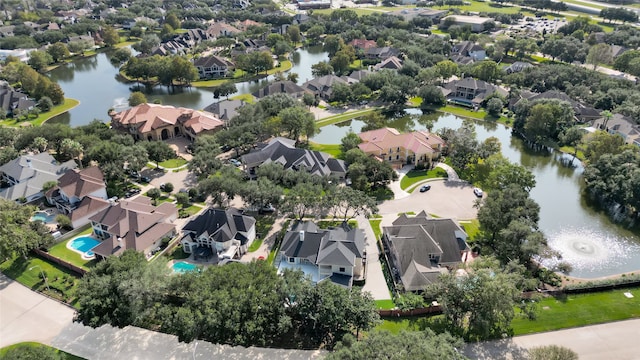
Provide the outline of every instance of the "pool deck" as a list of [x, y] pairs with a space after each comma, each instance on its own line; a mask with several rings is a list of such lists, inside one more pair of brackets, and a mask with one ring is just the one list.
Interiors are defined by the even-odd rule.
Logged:
[[[79, 254], [83, 260], [91, 260], [95, 259], [95, 255], [91, 250], [100, 244], [100, 241], [96, 239], [90, 235], [80, 235], [68, 240], [67, 239], [66, 245], [67, 249], [68, 249]], [[71, 244], [74, 240], [81, 238], [85, 238], [84, 237], [92, 238], [93, 239], [99, 242], [98, 243], [90, 249], [84, 252], [79, 250], [72, 247]], [[90, 251], [92, 255], [87, 255]]]

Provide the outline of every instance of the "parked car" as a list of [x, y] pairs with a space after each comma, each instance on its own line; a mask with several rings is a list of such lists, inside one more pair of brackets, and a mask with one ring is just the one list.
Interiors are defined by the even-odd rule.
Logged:
[[431, 186], [427, 184], [428, 185], [425, 185], [421, 186], [419, 191], [421, 192], [425, 192], [429, 190], [430, 190]]
[[144, 183], [148, 183], [152, 180], [147, 176], [141, 176], [140, 179], [141, 182]]
[[136, 171], [134, 170], [129, 173], [129, 176], [134, 179], [138, 179], [140, 178], [140, 174]]
[[128, 198], [138, 194], [142, 191], [141, 190], [137, 188], [133, 188], [128, 190], [125, 192], [125, 197]]
[[239, 160], [235, 159], [231, 158], [233, 159], [229, 159], [228, 162], [233, 165], [237, 167], [241, 166], [242, 164]]
[[478, 189], [477, 187], [473, 189], [474, 194], [478, 197], [480, 198], [483, 197], [483, 192], [479, 187]]
[[272, 213], [276, 211], [275, 207], [272, 206], [272, 204], [268, 204], [262, 207], [258, 210], [259, 214]]

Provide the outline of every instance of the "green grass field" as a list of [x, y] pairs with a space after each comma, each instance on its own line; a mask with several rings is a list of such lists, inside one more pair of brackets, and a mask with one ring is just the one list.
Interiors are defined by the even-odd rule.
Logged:
[[30, 123], [33, 126], [39, 126], [48, 120], [56, 116], [66, 112], [80, 104], [78, 100], [69, 98], [65, 98], [63, 104], [57, 105], [53, 107], [50, 111], [39, 114], [36, 118], [30, 119], [26, 121], [21, 121], [19, 122], [14, 119], [7, 119], [0, 121], [0, 125], [9, 126], [22, 126], [22, 124]]
[[376, 240], [379, 239], [380, 239], [382, 233], [380, 225], [381, 224], [381, 220], [376, 220], [369, 220], [369, 222], [373, 230]]
[[472, 219], [474, 220], [463, 220], [459, 221], [460, 224], [468, 235], [469, 239], [474, 240], [475, 240], [475, 237], [479, 234], [480, 230], [480, 225], [478, 220], [476, 219]]
[[18, 348], [38, 348], [43, 347], [52, 349], [56, 351], [60, 356], [61, 360], [84, 360], [84, 358], [79, 357], [49, 346], [40, 343], [34, 342], [21, 342], [23, 343], [14, 344], [0, 349], [0, 359], [4, 358], [7, 352], [13, 349]]
[[[96, 260], [83, 260], [80, 254], [67, 248], [67, 242], [72, 239], [67, 239], [58, 243], [50, 248], [48, 252], [52, 255], [67, 261], [79, 267], [83, 268], [88, 269], [95, 266]], [[86, 229], [72, 237], [74, 238], [78, 236], [89, 235], [92, 233], [92, 229], [90, 226]]]
[[375, 111], [379, 108], [368, 108], [368, 109], [353, 111], [324, 118], [317, 121], [316, 123], [318, 127], [321, 127], [338, 123], [353, 119], [361, 116], [366, 115]]
[[329, 154], [333, 156], [334, 157], [339, 158], [342, 154], [341, 145], [337, 144], [321, 144], [315, 143], [310, 141], [309, 144], [311, 150], [317, 151], [321, 151]]
[[441, 168], [437, 167], [429, 171], [423, 170], [411, 170], [402, 178], [400, 183], [401, 189], [405, 190], [406, 189], [417, 183], [428, 179], [439, 178], [446, 178], [447, 174], [445, 170]]
[[186, 160], [180, 157], [172, 159], [171, 159], [161, 162], [159, 165], [167, 169], [172, 169], [177, 168], [186, 164], [188, 164]]
[[389, 299], [390, 300], [376, 300], [375, 302], [378, 309], [387, 310], [393, 309], [397, 306], [396, 305], [393, 300]]

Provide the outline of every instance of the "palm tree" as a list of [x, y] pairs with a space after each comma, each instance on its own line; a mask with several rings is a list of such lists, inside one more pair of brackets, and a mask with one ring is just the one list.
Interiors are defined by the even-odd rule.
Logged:
[[80, 160], [80, 156], [81, 156], [84, 150], [82, 145], [77, 141], [68, 138], [62, 139], [61, 148], [61, 152], [66, 155], [72, 159], [77, 160], [77, 161], [82, 169], [82, 164]]
[[605, 120], [602, 125], [603, 130], [605, 130], [606, 132], [608, 122], [613, 116], [613, 114], [608, 110], [606, 110], [602, 112], [601, 113]]

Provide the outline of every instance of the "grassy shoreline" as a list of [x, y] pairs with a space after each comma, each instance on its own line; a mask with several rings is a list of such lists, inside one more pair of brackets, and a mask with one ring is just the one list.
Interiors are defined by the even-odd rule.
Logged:
[[31, 119], [23, 121], [17, 121], [14, 119], [8, 119], [0, 121], [0, 125], [4, 126], [17, 127], [24, 126], [22, 125], [28, 123], [34, 126], [40, 126], [47, 121], [54, 117], [64, 113], [74, 108], [80, 104], [80, 101], [75, 99], [70, 98], [66, 98], [62, 104], [54, 106], [50, 111], [39, 114], [35, 119]]

